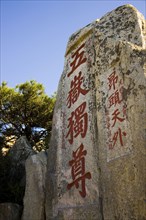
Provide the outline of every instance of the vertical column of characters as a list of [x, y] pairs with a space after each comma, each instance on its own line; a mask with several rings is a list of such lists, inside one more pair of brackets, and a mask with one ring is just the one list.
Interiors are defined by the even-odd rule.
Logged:
[[[113, 71], [108, 77], [108, 87], [109, 91], [108, 91], [110, 95], [108, 96], [108, 100], [106, 108], [107, 109], [106, 116], [106, 123], [108, 131], [108, 140], [109, 146], [107, 147], [111, 150], [115, 148], [116, 148], [117, 145], [120, 145], [122, 148], [124, 145], [124, 138], [126, 138], [126, 133], [122, 128], [122, 123], [125, 121], [126, 117], [126, 109], [123, 100], [123, 95], [122, 93], [123, 89], [122, 80], [119, 80], [119, 77], [116, 72], [114, 67], [114, 69]], [[111, 114], [108, 113], [111, 112]]]
[[[67, 189], [70, 190], [74, 185], [78, 190], [79, 188], [79, 193], [81, 197], [85, 197], [86, 195], [85, 179], [91, 179], [91, 174], [90, 172], [86, 172], [85, 167], [85, 157], [87, 154], [87, 150], [84, 149], [84, 145], [81, 143], [79, 147], [74, 151], [72, 153], [72, 160], [69, 161], [69, 165], [71, 169], [72, 182], [67, 184]], [[76, 137], [81, 136], [81, 138], [85, 138], [87, 132], [88, 126], [88, 114], [86, 110], [87, 105], [86, 101], [82, 103], [75, 109], [71, 112], [70, 117], [66, 120], [68, 120], [67, 132], [66, 137], [67, 141], [72, 145]], [[81, 70], [80, 72], [79, 71], [74, 77], [70, 84], [70, 89], [67, 96], [66, 103], [67, 107], [69, 108], [73, 107], [76, 102], [77, 102], [80, 95], [86, 96], [85, 95], [90, 91], [83, 88], [83, 78], [84, 80]], [[87, 58], [85, 57], [85, 53], [84, 49], [85, 43], [83, 43], [75, 52], [71, 57], [72, 61], [70, 64], [71, 71], [67, 74], [67, 77], [70, 77], [78, 67], [86, 62]]]

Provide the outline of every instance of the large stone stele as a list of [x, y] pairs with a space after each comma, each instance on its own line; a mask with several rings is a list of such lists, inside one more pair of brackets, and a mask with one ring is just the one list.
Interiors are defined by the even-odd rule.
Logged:
[[69, 40], [66, 52], [64, 70], [60, 80], [58, 91], [56, 107], [54, 112], [53, 127], [52, 135], [48, 157], [46, 188], [46, 220], [136, 220], [146, 220], [146, 159], [145, 136], [145, 127], [144, 123], [146, 115], [145, 100], [146, 89], [145, 72], [146, 68], [145, 63], [146, 54], [145, 47], [145, 19], [132, 5], [124, 5], [108, 13], [100, 19], [88, 25], [72, 35]]
[[[47, 178], [46, 185], [46, 219], [60, 220], [63, 219], [69, 220], [101, 219], [99, 192], [99, 176], [98, 163], [97, 140], [96, 117], [95, 81], [95, 75], [92, 70], [92, 66], [95, 58], [92, 32], [95, 24], [94, 22], [72, 36], [68, 44], [64, 70], [59, 85], [56, 107], [54, 113], [52, 137], [48, 154]], [[83, 54], [83, 58], [80, 57], [83, 62], [74, 72], [74, 73], [70, 75], [69, 63], [72, 59], [71, 57], [78, 48], [79, 50], [79, 54]], [[68, 119], [72, 116], [79, 119], [79, 121], [73, 124], [74, 128], [71, 127], [72, 122]], [[74, 96], [73, 100], [70, 100], [70, 94], [73, 87], [75, 96]], [[81, 91], [79, 95], [76, 89], [75, 90], [76, 84], [80, 87]], [[73, 182], [74, 176], [76, 179], [74, 184]], [[72, 162], [75, 163], [72, 167]]]

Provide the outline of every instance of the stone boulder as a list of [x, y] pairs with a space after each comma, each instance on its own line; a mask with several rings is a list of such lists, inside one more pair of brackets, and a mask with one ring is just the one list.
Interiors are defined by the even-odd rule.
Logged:
[[11, 189], [14, 198], [12, 198], [14, 203], [15, 202], [22, 204], [22, 202], [24, 194], [26, 178], [25, 169], [25, 163], [27, 158], [31, 155], [35, 154], [35, 152], [32, 148], [27, 139], [25, 136], [23, 136], [19, 138], [11, 149], [10, 149], [8, 157], [9, 157], [10, 163], [10, 167], [8, 179], [10, 188], [11, 188], [10, 191]]
[[22, 220], [45, 220], [45, 178], [46, 174], [47, 158], [47, 153], [45, 152], [41, 152], [37, 154], [29, 157], [26, 161], [26, 186], [24, 200], [24, 207], [23, 211]]
[[32, 148], [29, 142], [25, 136], [21, 136], [16, 142], [12, 148], [11, 148], [9, 152], [9, 156], [11, 159], [13, 163], [21, 164], [24, 165], [26, 160], [28, 157], [29, 156], [35, 153], [35, 152]]
[[20, 220], [21, 218], [22, 210], [22, 206], [19, 205], [14, 203], [0, 203], [0, 220]]

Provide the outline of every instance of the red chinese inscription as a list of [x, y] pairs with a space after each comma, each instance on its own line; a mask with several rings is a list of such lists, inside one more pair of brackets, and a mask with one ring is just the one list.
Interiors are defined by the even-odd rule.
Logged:
[[109, 103], [109, 108], [114, 105], [115, 106], [117, 105], [115, 104], [120, 104], [122, 100], [121, 98], [120, 100], [120, 93], [117, 89], [108, 99]]
[[67, 185], [67, 189], [69, 190], [74, 186], [78, 189], [80, 185], [79, 183], [81, 183], [81, 190], [79, 192], [82, 197], [84, 197], [86, 196], [85, 179], [91, 179], [91, 173], [89, 172], [85, 172], [85, 157], [88, 151], [84, 150], [84, 146], [82, 143], [79, 148], [75, 151], [73, 151], [72, 156], [73, 158], [70, 162], [69, 160], [69, 164], [71, 167], [71, 171], [72, 179], [73, 181]]
[[84, 51], [81, 49], [84, 47], [85, 43], [83, 43], [76, 51], [72, 56], [72, 59], [74, 59], [70, 64], [71, 69], [72, 67], [71, 71], [67, 74], [68, 78], [74, 71], [76, 69], [82, 64], [86, 62], [87, 58], [86, 60], [86, 57], [84, 57]]
[[123, 145], [123, 136], [126, 136], [126, 132], [123, 131], [122, 133], [121, 128], [118, 128], [118, 129], [114, 134], [112, 141], [113, 141], [113, 147], [114, 147], [118, 139], [119, 136], [119, 140], [122, 147]]
[[117, 109], [112, 113], [113, 117], [112, 116], [113, 123], [112, 127], [114, 127], [114, 126], [117, 121], [117, 120], [121, 122], [125, 120], [125, 118], [122, 118], [118, 116], [120, 113], [118, 109]]
[[[111, 116], [109, 116], [109, 111], [107, 111], [106, 116], [106, 123], [108, 131], [109, 147], [109, 149], [113, 149], [116, 145], [117, 142], [119, 142], [121, 146], [124, 146], [124, 138], [127, 134], [126, 133], [120, 126], [126, 118], [126, 105], [122, 102], [123, 100], [122, 93], [123, 95], [123, 80], [118, 78], [118, 76], [114, 68], [113, 72], [109, 75], [108, 80], [108, 84], [111, 95], [108, 97], [108, 101], [107, 108], [109, 108], [111, 112], [111, 106], [112, 108]], [[115, 124], [117, 125], [114, 129]], [[121, 106], [121, 102], [122, 104], [124, 106]]]
[[115, 68], [112, 74], [110, 74], [109, 78], [108, 76], [109, 85], [109, 89], [112, 89], [112, 87], [115, 91], [116, 85], [116, 84], [118, 81], [118, 76], [116, 75]]
[[66, 136], [66, 138], [68, 137], [70, 138], [68, 140], [71, 145], [73, 142], [73, 138], [77, 137], [80, 133], [82, 138], [84, 138], [85, 137], [88, 125], [88, 115], [85, 111], [86, 106], [86, 102], [85, 102], [81, 104], [76, 110], [71, 113], [71, 117], [68, 118], [69, 123], [68, 126], [69, 130]]
[[[83, 199], [86, 195], [85, 179], [91, 179], [91, 175], [90, 172], [85, 172], [85, 157], [87, 153], [87, 152], [84, 148], [84, 144], [81, 144], [79, 148], [75, 151], [73, 151], [72, 155], [73, 159], [68, 162], [71, 167], [72, 182], [67, 185], [67, 189], [69, 190], [74, 186], [78, 189], [79, 187], [79, 192]], [[86, 111], [86, 102], [84, 102], [78, 106], [75, 110], [71, 112], [70, 116], [68, 119], [68, 124], [67, 129], [68, 129], [66, 137], [70, 144], [73, 144], [74, 138], [78, 137], [79, 135], [83, 138], [85, 137], [87, 132], [88, 126], [88, 115]], [[83, 88], [83, 79], [82, 72], [78, 70], [78, 74], [76, 74], [70, 84], [70, 89], [68, 93], [67, 99], [67, 107], [70, 108], [78, 99], [80, 95], [80, 94], [85, 96], [85, 95], [90, 91]], [[72, 56], [72, 60], [70, 64], [70, 71], [67, 75], [68, 77], [82, 64], [86, 62], [85, 52], [84, 49], [85, 43], [83, 43], [75, 52]]]
[[67, 106], [70, 108], [72, 104], [74, 104], [77, 100], [80, 94], [85, 95], [90, 91], [88, 90], [86, 90], [82, 88], [83, 81], [82, 72], [79, 72], [78, 76], [76, 76], [75, 75], [74, 80], [71, 81], [70, 90], [68, 94], [67, 101]]

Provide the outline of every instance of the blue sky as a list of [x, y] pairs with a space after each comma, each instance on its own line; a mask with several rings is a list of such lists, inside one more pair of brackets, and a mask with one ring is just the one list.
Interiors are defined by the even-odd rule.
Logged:
[[146, 5], [145, 0], [128, 1], [126, 0], [120, 1], [120, 0], [80, 1], [61, 1], [26, 0], [19, 0], [15, 1], [11, 0], [1, 0], [1, 59], [0, 80], [7, 82], [9, 87], [15, 87], [16, 85], [33, 79], [44, 85], [46, 93], [50, 96], [57, 90], [59, 80], [63, 70], [64, 62], [64, 56], [67, 42], [71, 34], [95, 20], [102, 17], [103, 15], [119, 6], [126, 4], [133, 4], [145, 17], [146, 13], [145, 9]]

